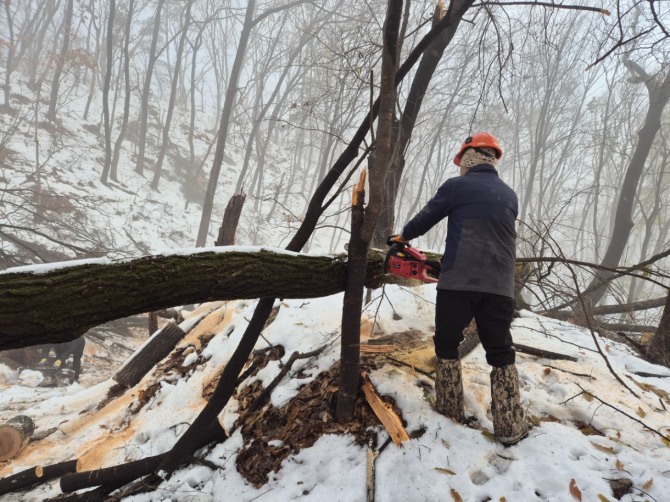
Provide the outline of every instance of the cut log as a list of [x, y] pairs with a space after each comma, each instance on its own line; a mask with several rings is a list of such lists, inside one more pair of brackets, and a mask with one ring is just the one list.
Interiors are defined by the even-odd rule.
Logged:
[[[123, 486], [129, 482], [152, 473], [161, 463], [165, 459], [175, 454], [169, 450], [168, 452], [115, 466], [71, 474], [67, 474], [60, 479], [60, 485], [62, 493], [68, 493], [86, 488], [103, 485]], [[211, 442], [221, 442], [227, 438], [226, 433], [216, 419], [208, 428], [199, 448]]]
[[34, 424], [31, 418], [25, 415], [18, 415], [8, 421], [0, 426], [0, 461], [5, 461], [14, 458], [28, 443], [34, 431]]
[[13, 475], [0, 479], [0, 496], [17, 491], [36, 484], [40, 482], [43, 475], [43, 468], [40, 466], [36, 466], [19, 472]]
[[168, 323], [161, 330], [157, 332], [146, 342], [144, 346], [135, 353], [133, 357], [124, 364], [113, 377], [113, 380], [127, 388], [134, 387], [155, 365], [166, 357], [186, 334], [180, 327], [173, 323]]
[[[327, 296], [345, 290], [347, 261], [343, 256], [312, 256], [260, 248], [251, 251], [234, 248], [220, 248], [207, 252], [145, 257], [131, 261], [61, 264], [50, 268], [48, 272], [32, 267], [0, 273], [0, 350], [73, 340], [93, 327], [115, 319], [176, 306], [222, 300], [270, 298], [310, 298]], [[366, 287], [378, 288], [383, 280], [383, 254], [370, 253], [367, 263]]]
[[37, 485], [60, 477], [66, 474], [78, 472], [81, 465], [80, 461], [75, 459], [43, 467], [38, 466], [25, 470], [13, 475], [0, 480], [0, 495], [27, 489]]
[[374, 388], [364, 370], [361, 374], [363, 382], [361, 387], [366, 399], [368, 403], [387, 431], [395, 444], [400, 445], [405, 441], [410, 439], [400, 419], [389, 404], [385, 403], [380, 397]]

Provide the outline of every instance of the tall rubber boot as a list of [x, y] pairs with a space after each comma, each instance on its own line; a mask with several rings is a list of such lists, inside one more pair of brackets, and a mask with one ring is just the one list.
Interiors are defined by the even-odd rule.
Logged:
[[493, 420], [495, 439], [506, 446], [511, 446], [517, 443], [527, 436], [528, 428], [520, 402], [518, 374], [515, 363], [501, 367], [493, 367], [491, 374], [491, 392], [492, 396], [491, 409]]
[[462, 380], [461, 373], [461, 365], [460, 360], [450, 360], [436, 357], [436, 377], [435, 381], [436, 403], [436, 410], [440, 413], [460, 423], [465, 423], [465, 417]]

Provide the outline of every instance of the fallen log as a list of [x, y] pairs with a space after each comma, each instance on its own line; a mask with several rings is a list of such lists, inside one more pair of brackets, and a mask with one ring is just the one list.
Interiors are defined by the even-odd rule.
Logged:
[[517, 352], [523, 353], [534, 356], [547, 359], [558, 360], [567, 360], [575, 362], [579, 360], [576, 357], [554, 352], [525, 345], [515, 343], [514, 346]]
[[28, 443], [35, 429], [33, 420], [29, 417], [25, 415], [17, 415], [5, 423], [0, 426], [0, 461], [5, 461], [14, 458]]
[[180, 327], [173, 323], [168, 323], [159, 331], [154, 334], [116, 373], [112, 379], [126, 388], [134, 387], [154, 366], [168, 355], [186, 334]]
[[[131, 315], [182, 305], [221, 300], [269, 298], [311, 298], [331, 295], [344, 290], [347, 264], [345, 256], [315, 256], [258, 248], [220, 247], [197, 253], [150, 256], [128, 261], [111, 262], [106, 260], [51, 264], [45, 272], [44, 266], [24, 267], [0, 273], [0, 350], [73, 340], [97, 325]], [[366, 287], [377, 288], [383, 282], [383, 254], [369, 253], [367, 264]]]
[[[60, 488], [63, 493], [70, 493], [81, 489], [99, 486], [109, 486], [119, 487], [139, 478], [150, 474], [160, 465], [162, 461], [170, 456], [173, 452], [168, 452], [119, 465], [110, 467], [64, 475], [60, 480]], [[208, 428], [201, 443], [197, 448], [204, 446], [212, 442], [221, 442], [227, 438], [224, 430], [216, 419]]]
[[45, 482], [55, 479], [69, 473], [77, 473], [80, 467], [80, 461], [75, 459], [43, 467], [39, 466], [33, 467], [20, 472], [8, 477], [0, 479], [0, 495], [24, 490]]

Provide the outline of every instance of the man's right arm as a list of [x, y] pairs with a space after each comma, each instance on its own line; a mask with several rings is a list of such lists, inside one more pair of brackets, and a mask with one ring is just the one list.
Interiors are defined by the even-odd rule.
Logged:
[[426, 233], [436, 224], [449, 214], [451, 207], [451, 203], [453, 199], [452, 195], [457, 178], [453, 178], [448, 180], [440, 187], [435, 195], [404, 227], [401, 234], [403, 239], [407, 240], [411, 240]]

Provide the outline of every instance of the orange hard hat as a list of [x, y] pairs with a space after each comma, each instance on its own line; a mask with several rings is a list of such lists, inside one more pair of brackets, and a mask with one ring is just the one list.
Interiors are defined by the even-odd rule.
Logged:
[[463, 155], [467, 149], [472, 148], [478, 149], [483, 148], [490, 148], [495, 150], [497, 159], [502, 158], [502, 150], [497, 139], [491, 134], [484, 132], [480, 132], [468, 137], [465, 141], [453, 161], [458, 166], [460, 166], [460, 162]]

